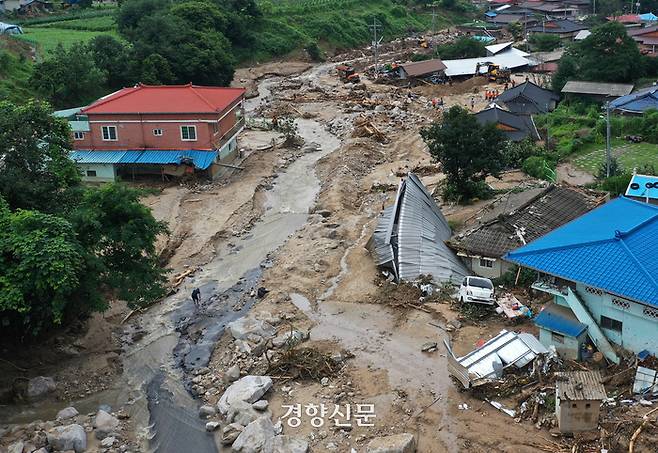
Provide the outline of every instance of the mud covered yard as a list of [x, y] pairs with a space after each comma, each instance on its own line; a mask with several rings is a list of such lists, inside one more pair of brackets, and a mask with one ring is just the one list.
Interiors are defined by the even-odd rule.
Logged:
[[[105, 404], [120, 423], [105, 446], [92, 439], [87, 451], [149, 451], [170, 452], [259, 451], [314, 452], [367, 452], [371, 441], [385, 436], [406, 433], [414, 436], [418, 452], [503, 452], [570, 451], [574, 441], [554, 438], [547, 428], [509, 416], [465, 392], [449, 377], [442, 341], [449, 338], [457, 354], [464, 354], [510, 325], [493, 316], [485, 322], [465, 320], [444, 297], [414, 308], [419, 294], [390, 286], [379, 273], [365, 247], [382, 209], [393, 201], [400, 178], [410, 171], [416, 172], [428, 188], [434, 189], [444, 177], [432, 162], [419, 133], [420, 128], [442, 114], [428, 105], [431, 96], [443, 96], [447, 107], [480, 102], [487, 82], [475, 78], [446, 92], [444, 87], [399, 88], [366, 80], [360, 85], [345, 85], [331, 72], [334, 64], [278, 63], [240, 72], [235, 78], [258, 95], [247, 102], [247, 116], [260, 125], [277, 118], [293, 117], [299, 137], [296, 146], [284, 146], [281, 133], [254, 127], [239, 136], [243, 170], [235, 170], [220, 181], [170, 185], [143, 199], [158, 219], [168, 222], [171, 233], [158, 244], [176, 285], [169, 297], [144, 312], [131, 313], [124, 308], [80, 329], [83, 339], [96, 329], [112, 333], [101, 348], [78, 348], [77, 355], [66, 354], [38, 372], [54, 375], [57, 391], [41, 402], [9, 404], [0, 446], [9, 447], [65, 422], [54, 421], [59, 410], [71, 404], [82, 414], [73, 418], [91, 433], [98, 431], [94, 417], [98, 404]], [[226, 388], [248, 376], [269, 376], [247, 406], [222, 400]], [[447, 217], [459, 224], [478, 214], [481, 203], [466, 207], [442, 205]], [[491, 184], [504, 190], [529, 183], [524, 176], [514, 172]], [[240, 441], [247, 425], [264, 414], [269, 421], [246, 441]], [[651, 451], [654, 435], [640, 439], [635, 451]], [[189, 294], [196, 287], [201, 288], [202, 305], [195, 309]], [[309, 405], [325, 406], [329, 412], [318, 418], [307, 412]], [[291, 424], [290, 408], [301, 404], [300, 425]], [[277, 434], [277, 446], [257, 440]], [[512, 328], [536, 333], [530, 322]], [[99, 363], [75, 380], [70, 376]], [[428, 342], [439, 346], [423, 352]], [[502, 404], [513, 404], [511, 398], [501, 398]], [[355, 412], [346, 417], [346, 406]]]

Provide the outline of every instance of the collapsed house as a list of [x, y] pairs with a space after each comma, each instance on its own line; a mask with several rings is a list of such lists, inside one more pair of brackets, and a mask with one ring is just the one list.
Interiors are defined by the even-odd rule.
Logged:
[[376, 264], [385, 270], [391, 272], [396, 281], [417, 279], [420, 275], [431, 275], [436, 282], [450, 282], [458, 284], [468, 272], [457, 256], [444, 243], [451, 237], [451, 229], [441, 211], [425, 187], [416, 175], [410, 173], [400, 183], [394, 204], [386, 208], [380, 216], [374, 232], [367, 245], [373, 256]]
[[515, 267], [503, 258], [506, 253], [546, 234], [551, 231], [584, 214], [605, 201], [606, 195], [598, 192], [567, 186], [551, 185], [536, 195], [516, 209], [502, 213], [496, 217], [476, 227], [453, 236], [448, 244], [475, 274], [489, 278], [498, 278]]
[[515, 142], [519, 142], [529, 138], [534, 141], [540, 140], [541, 138], [531, 115], [518, 115], [503, 109], [496, 105], [480, 111], [474, 115], [479, 124], [484, 126], [491, 123], [495, 124], [496, 128], [502, 132], [508, 140]]

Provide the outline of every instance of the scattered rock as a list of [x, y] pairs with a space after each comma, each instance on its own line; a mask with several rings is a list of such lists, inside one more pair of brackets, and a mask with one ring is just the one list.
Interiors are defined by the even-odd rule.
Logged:
[[234, 365], [228, 369], [224, 375], [223, 379], [225, 383], [231, 383], [239, 379], [240, 377], [240, 370], [241, 372], [239, 365], [236, 364]]
[[64, 420], [72, 418], [80, 414], [79, 413], [74, 407], [66, 407], [58, 412], [57, 415], [57, 419], [60, 420]]
[[56, 389], [56, 385], [54, 380], [50, 377], [39, 376], [29, 380], [27, 387], [27, 397], [32, 400], [39, 399], [44, 397], [48, 394], [52, 392]]
[[23, 453], [24, 446], [25, 446], [23, 442], [22, 441], [18, 441], [8, 446], [7, 453]]
[[44, 447], [42, 447], [32, 453], [49, 453], [47, 449]]
[[199, 417], [202, 418], [207, 418], [216, 414], [216, 409], [212, 406], [208, 405], [204, 405], [199, 408]]
[[102, 404], [98, 406], [97, 410], [102, 410], [108, 413], [108, 414], [112, 412], [112, 409], [110, 405], [106, 404]]
[[217, 407], [222, 414], [227, 414], [231, 405], [239, 401], [243, 401], [249, 403], [253, 403], [259, 400], [272, 386], [272, 379], [267, 376], [258, 376], [248, 375], [233, 383], [224, 393], [220, 399]]
[[44, 447], [47, 445], [47, 436], [45, 431], [37, 431], [32, 438], [31, 441], [35, 448], [39, 448]]
[[47, 436], [48, 443], [53, 449], [65, 451], [68, 450], [73, 450], [77, 453], [80, 453], [85, 451], [87, 447], [87, 438], [86, 433], [83, 427], [77, 424], [73, 424], [71, 425], [55, 427], [48, 431]]
[[207, 432], [208, 431], [210, 432], [214, 431], [219, 428], [220, 424], [219, 422], [215, 421], [209, 421], [211, 422], [207, 422], [205, 426]]
[[267, 409], [269, 404], [267, 400], [261, 400], [254, 402], [252, 405], [253, 408], [260, 411], [263, 411]]
[[329, 379], [328, 377], [323, 377], [320, 382], [322, 386], [328, 386], [329, 384]]
[[101, 446], [107, 448], [113, 446], [116, 441], [116, 438], [112, 436], [108, 436], [101, 441]]
[[231, 423], [223, 428], [222, 433], [222, 444], [229, 445], [233, 443], [244, 429], [245, 427], [237, 423]]
[[432, 352], [436, 351], [438, 347], [436, 342], [427, 342], [422, 345], [421, 350], [423, 352]]
[[245, 426], [264, 415], [264, 413], [253, 408], [252, 404], [242, 401], [235, 401], [230, 407], [229, 411], [226, 416], [226, 421], [241, 424], [239, 425]]
[[118, 428], [119, 424], [119, 420], [115, 417], [111, 415], [103, 410], [99, 410], [95, 418], [94, 423], [95, 431], [95, 435], [97, 439], [101, 440], [108, 436]]
[[267, 322], [265, 321], [246, 316], [230, 323], [227, 327], [234, 339], [244, 340], [251, 334], [255, 334], [262, 337], [268, 338], [274, 336], [276, 332], [275, 328]]
[[275, 436], [275, 431], [271, 420], [267, 417], [262, 417], [248, 424], [233, 443], [232, 448], [233, 452], [248, 453], [257, 453], [261, 452], [266, 442]]
[[415, 453], [416, 449], [415, 440], [412, 434], [406, 433], [372, 439], [366, 447], [366, 453]]
[[266, 441], [262, 450], [263, 453], [307, 453], [309, 450], [309, 446], [308, 442], [302, 439], [292, 437], [284, 435], [278, 435]]

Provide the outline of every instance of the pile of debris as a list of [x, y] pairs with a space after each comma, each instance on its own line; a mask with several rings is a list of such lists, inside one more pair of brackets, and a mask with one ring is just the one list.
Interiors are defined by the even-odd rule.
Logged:
[[386, 135], [382, 132], [367, 118], [360, 116], [355, 119], [354, 124], [354, 130], [351, 137], [371, 137], [381, 143], [389, 143], [390, 141]]

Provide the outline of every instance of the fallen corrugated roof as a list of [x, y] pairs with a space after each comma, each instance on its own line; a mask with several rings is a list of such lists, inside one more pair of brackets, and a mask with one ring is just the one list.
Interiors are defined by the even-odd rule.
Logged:
[[602, 380], [600, 372], [596, 371], [574, 371], [570, 372], [556, 372], [556, 391], [557, 397], [561, 400], [577, 401], [584, 400], [602, 400], [608, 397], [601, 381]]
[[451, 230], [440, 210], [421, 182], [414, 174], [410, 173], [400, 184], [394, 205], [386, 209], [380, 217], [374, 233], [368, 244], [369, 249], [374, 253], [376, 264], [392, 269], [397, 280], [414, 280], [421, 275], [432, 275], [436, 281], [450, 281], [457, 284], [468, 272], [459, 258], [443, 243], [450, 237]]
[[446, 68], [445, 64], [439, 59], [434, 59], [430, 60], [407, 63], [401, 65], [401, 66], [409, 77], [417, 77], [431, 74], [442, 71]]
[[486, 50], [492, 55], [493, 55], [497, 54], [510, 47], [514, 44], [511, 41], [509, 42], [502, 43], [486, 46]]
[[633, 88], [633, 84], [622, 84], [581, 81], [568, 81], [565, 85], [562, 90], [563, 93], [595, 95], [614, 97], [624, 96], [629, 94]]
[[475, 350], [462, 357], [456, 357], [445, 339], [444, 344], [448, 354], [448, 370], [454, 376], [467, 388], [477, 386], [502, 377], [503, 370], [511, 366], [522, 368], [532, 362], [538, 355], [548, 353], [547, 349], [532, 334], [510, 332], [506, 330], [502, 330], [499, 335], [491, 339]]
[[[443, 60], [446, 67], [445, 74], [450, 77], [454, 76], [475, 75], [478, 63], [485, 63], [489, 62], [498, 65], [502, 68], [514, 69], [528, 65], [529, 61], [526, 57], [527, 53], [511, 47], [504, 52], [491, 56], [464, 59], [450, 60]], [[481, 71], [486, 70], [482, 66]]]

